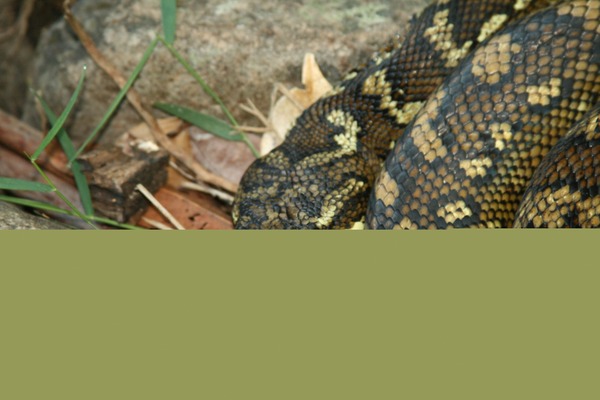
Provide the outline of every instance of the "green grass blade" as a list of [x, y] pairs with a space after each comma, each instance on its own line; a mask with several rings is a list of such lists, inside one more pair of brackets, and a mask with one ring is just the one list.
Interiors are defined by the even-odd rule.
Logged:
[[[0, 201], [3, 201], [23, 206], [65, 215], [77, 216], [77, 214], [70, 210], [66, 210], [47, 203], [34, 200], [19, 198], [10, 196], [0, 195]], [[90, 216], [90, 219], [95, 222], [124, 229], [135, 230], [146, 230], [143, 228], [128, 224], [120, 223], [106, 218], [95, 216]]]
[[36, 150], [32, 156], [32, 161], [36, 161], [39, 156], [59, 132], [73, 108], [81, 90], [82, 89], [85, 77], [86, 66], [84, 66], [77, 86], [68, 103], [64, 110], [58, 118], [52, 128], [45, 137], [40, 145]]
[[[168, 41], [160, 37], [158, 39], [164, 44], [171, 53], [189, 73], [200, 85], [206, 94], [208, 94], [220, 107], [223, 112], [229, 120], [234, 129], [238, 127], [239, 125], [231, 113], [220, 98], [204, 80], [194, 69], [191, 65]], [[259, 159], [260, 155], [246, 134], [242, 132], [236, 132], [242, 135], [241, 139], [250, 149], [255, 157]], [[220, 130], [223, 131], [224, 127]]]
[[175, 39], [176, 25], [176, 11], [177, 9], [176, 0], [161, 0], [162, 22], [165, 39], [169, 44], [173, 44]]
[[0, 189], [7, 190], [31, 191], [40, 192], [51, 192], [54, 190], [52, 186], [43, 183], [11, 178], [0, 177]]
[[223, 112], [227, 117], [230, 121], [231, 125], [235, 127], [239, 125], [231, 113], [220, 98], [216, 93], [194, 69], [188, 61], [168, 42], [163, 38], [159, 37], [158, 39], [164, 44], [171, 53], [180, 63], [188, 72], [199, 84], [202, 88], [204, 92], [212, 98], [220, 107]]
[[68, 211], [58, 207], [51, 204], [46, 203], [34, 200], [27, 199], [9, 196], [4, 195], [0, 195], [0, 201], [3, 201], [15, 204], [47, 211], [63, 214], [72, 215], [72, 213]]
[[58, 189], [44, 172], [33, 159], [29, 159], [38, 172], [43, 178], [54, 190], [59, 197], [75, 214], [77, 216], [86, 222], [95, 229], [98, 229], [92, 222], [90, 218], [79, 211], [69, 200], [65, 195], [61, 193]]
[[[85, 214], [89, 216], [94, 214], [90, 190], [85, 176], [81, 170], [79, 163], [76, 160], [71, 163], [71, 168], [84, 210]], [[67, 133], [64, 129], [60, 129], [57, 135], [57, 139], [59, 142], [68, 159], [71, 159], [75, 154], [75, 148]], [[34, 92], [34, 94], [40, 103], [48, 119], [53, 126], [56, 123], [57, 117], [43, 98]]]
[[233, 128], [226, 122], [213, 116], [209, 115], [184, 107], [172, 104], [164, 103], [155, 103], [154, 107], [177, 117], [213, 134], [222, 138], [233, 141], [242, 141], [243, 139], [242, 135]]
[[122, 101], [149, 59], [158, 43], [158, 39], [154, 39], [148, 47], [123, 88], [119, 92], [111, 104], [100, 122], [93, 131], [86, 139], [80, 147], [70, 159], [69, 157], [69, 165], [73, 162], [96, 137], [98, 133], [102, 130]]

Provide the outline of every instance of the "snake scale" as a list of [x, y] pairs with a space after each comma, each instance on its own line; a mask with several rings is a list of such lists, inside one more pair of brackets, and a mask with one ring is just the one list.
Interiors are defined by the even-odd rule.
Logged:
[[600, 0], [546, 1], [499, 1], [437, 0], [411, 21], [404, 37], [376, 55], [360, 70], [350, 75], [337, 88], [303, 112], [290, 131], [285, 141], [268, 155], [255, 161], [244, 174], [234, 202], [233, 217], [237, 229], [316, 229], [349, 228], [361, 220], [371, 229], [398, 229], [472, 227], [600, 227], [600, 162], [597, 157], [600, 150], [599, 116], [600, 84]]

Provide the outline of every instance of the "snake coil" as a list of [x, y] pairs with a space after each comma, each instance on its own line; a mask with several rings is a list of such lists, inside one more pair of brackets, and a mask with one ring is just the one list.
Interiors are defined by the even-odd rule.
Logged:
[[[417, 228], [541, 226], [599, 226], [600, 209], [598, 160], [598, 107], [592, 109], [600, 97], [600, 0], [563, 1], [538, 11], [545, 1], [495, 1], [437, 0], [411, 21], [404, 40], [388, 51], [377, 54], [363, 69], [347, 79], [334, 91], [308, 108], [298, 119], [283, 144], [250, 166], [243, 178], [234, 203], [233, 217], [237, 228], [253, 229], [348, 228], [366, 217], [367, 228]], [[567, 152], [549, 154], [555, 161], [541, 160], [556, 145]]]

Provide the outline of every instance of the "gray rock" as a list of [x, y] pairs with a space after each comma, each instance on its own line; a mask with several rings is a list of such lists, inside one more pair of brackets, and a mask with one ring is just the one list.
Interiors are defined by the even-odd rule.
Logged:
[[68, 229], [68, 227], [62, 224], [26, 213], [14, 205], [0, 201], [0, 230], [38, 230], [61, 229]]
[[0, 42], [0, 108], [14, 115], [19, 115], [22, 111], [23, 105], [25, 101], [27, 90], [26, 80], [31, 69], [31, 61], [33, 57], [33, 48], [29, 42], [24, 38], [17, 43], [17, 31], [7, 36], [5, 32], [14, 26], [17, 16], [18, 7], [20, 0], [0, 0], [0, 36], [4, 36]]
[[[408, 18], [423, 8], [429, 0], [338, 0], [323, 2], [319, 0], [291, 1], [265, 0], [179, 0], [176, 47], [221, 97], [241, 123], [259, 125], [258, 121], [238, 108], [250, 97], [264, 113], [268, 111], [273, 84], [279, 82], [300, 87], [301, 63], [306, 52], [314, 53], [327, 78], [335, 83], [347, 71], [363, 62], [395, 32], [402, 31]], [[72, 33], [61, 20], [43, 34], [37, 49], [33, 86], [40, 90], [57, 112], [61, 111], [74, 89], [84, 64], [88, 66], [87, 79], [84, 92], [67, 126], [71, 135], [78, 141], [87, 136], [98, 122], [117, 92], [116, 85], [94, 65]], [[78, 0], [74, 11], [103, 53], [127, 74], [131, 73], [147, 46], [161, 29], [159, 2], [154, 0]], [[135, 86], [148, 105], [154, 102], [172, 102], [219, 116], [219, 109], [163, 46], [159, 45]], [[112, 139], [141, 120], [128, 104], [123, 104], [105, 132], [104, 139]], [[24, 116], [27, 122], [38, 127], [37, 112], [31, 98], [27, 102]]]

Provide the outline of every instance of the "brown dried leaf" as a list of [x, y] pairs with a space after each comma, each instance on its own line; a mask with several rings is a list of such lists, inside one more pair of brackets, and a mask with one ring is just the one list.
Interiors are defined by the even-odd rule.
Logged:
[[[189, 197], [176, 192], [168, 188], [161, 188], [154, 196], [183, 226], [187, 230], [226, 230], [233, 229], [233, 224], [229, 218], [194, 201]], [[144, 213], [140, 220], [139, 225], [148, 228], [153, 228], [150, 224], [143, 219], [156, 221], [167, 226], [171, 226], [166, 218], [161, 215], [155, 208], [151, 207]]]
[[284, 94], [275, 104], [269, 113], [269, 124], [273, 128], [273, 132], [267, 132], [263, 135], [261, 143], [261, 155], [266, 154], [282, 142], [291, 126], [302, 112], [325, 94], [332, 90], [332, 86], [323, 75], [317, 63], [313, 54], [307, 53], [304, 60], [302, 74], [302, 82], [305, 88], [292, 88], [290, 91], [284, 90]]

